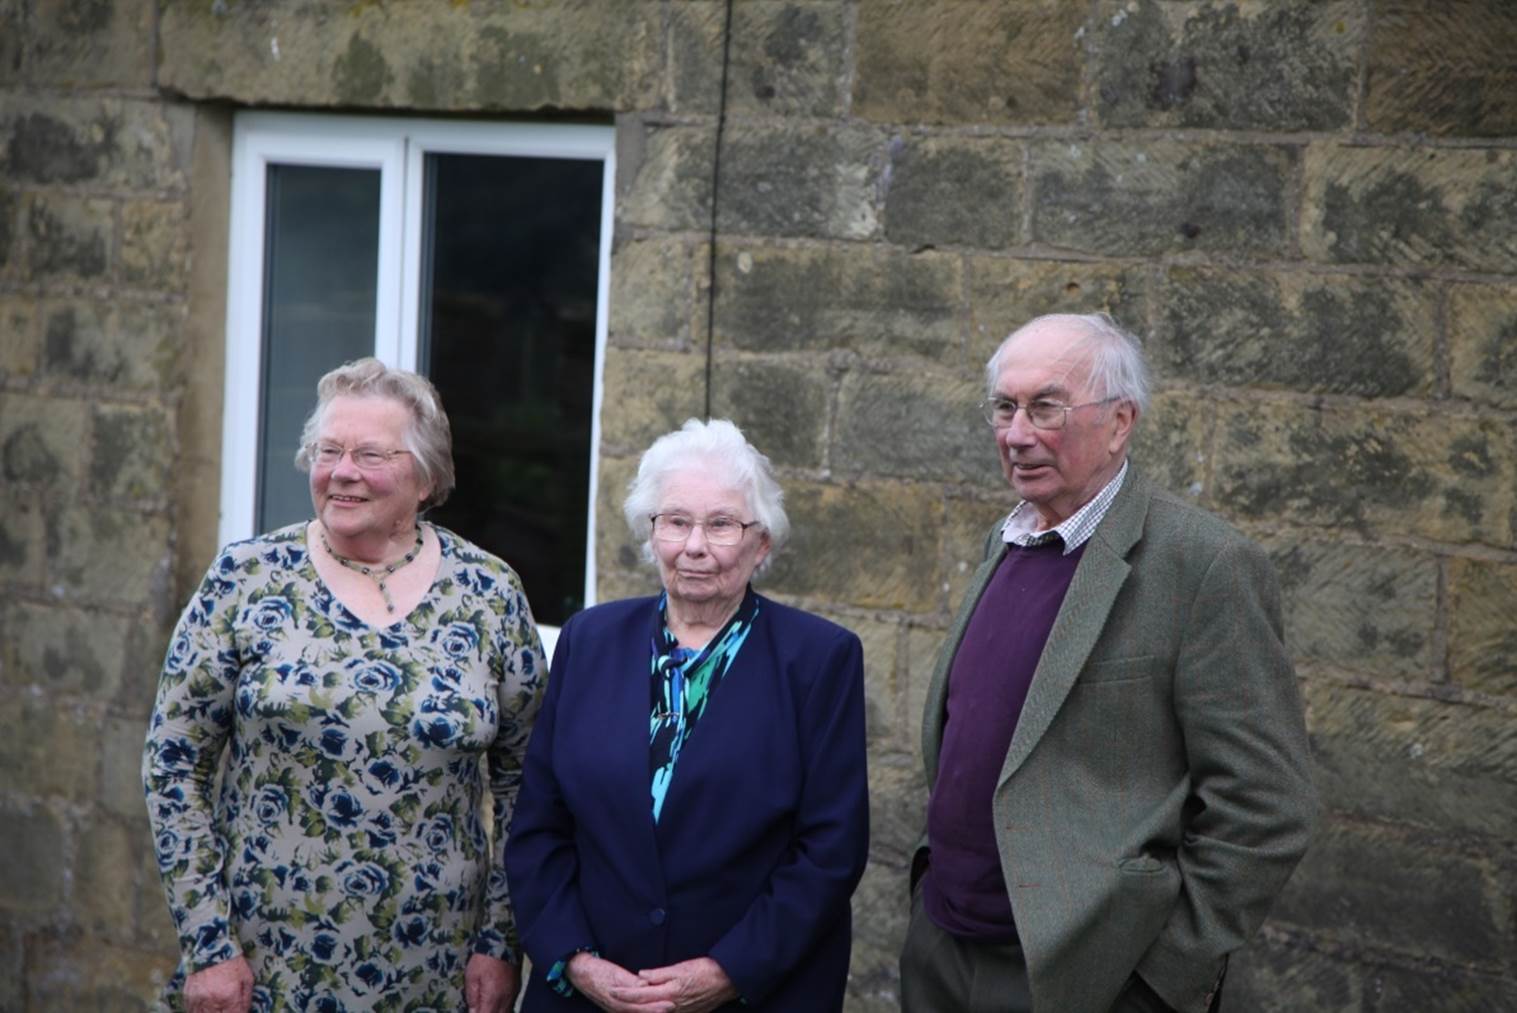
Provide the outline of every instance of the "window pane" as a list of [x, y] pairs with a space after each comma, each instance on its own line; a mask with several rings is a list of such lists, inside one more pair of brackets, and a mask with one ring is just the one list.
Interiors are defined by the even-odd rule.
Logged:
[[597, 161], [432, 154], [427, 159], [420, 339], [421, 366], [440, 389], [452, 426], [458, 486], [453, 498], [430, 517], [506, 560], [521, 574], [537, 621], [556, 625], [583, 606], [588, 505], [602, 162]]
[[307, 480], [292, 464], [304, 420], [315, 403], [315, 383], [325, 372], [347, 361], [374, 353], [378, 250], [380, 178], [379, 170], [276, 165], [268, 169], [265, 309], [257, 531], [263, 531], [312, 516]]

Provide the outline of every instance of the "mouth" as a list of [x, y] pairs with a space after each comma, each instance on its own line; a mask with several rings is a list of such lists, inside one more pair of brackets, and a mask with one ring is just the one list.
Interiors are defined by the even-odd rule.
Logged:
[[330, 494], [327, 501], [339, 504], [352, 505], [361, 504], [367, 502], [367, 498], [349, 495], [335, 494]]

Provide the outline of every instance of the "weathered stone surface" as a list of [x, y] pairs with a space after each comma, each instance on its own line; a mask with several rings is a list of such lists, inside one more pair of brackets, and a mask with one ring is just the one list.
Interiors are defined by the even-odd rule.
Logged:
[[5, 642], [0, 648], [0, 659], [5, 660], [0, 681], [16, 691], [28, 686], [43, 688], [50, 693], [77, 694], [97, 700], [110, 700], [118, 690], [123, 660], [123, 646], [128, 638], [127, 621], [114, 616], [62, 607], [20, 601], [12, 603], [0, 616], [0, 632]]
[[957, 257], [934, 253], [908, 254], [887, 248], [849, 245], [799, 248], [720, 248], [717, 265], [716, 337], [719, 343], [753, 351], [828, 350], [847, 347], [893, 354], [908, 353], [939, 360], [955, 351], [961, 337], [958, 319], [962, 273]]
[[1450, 625], [1448, 638], [1450, 675], [1455, 682], [1478, 691], [1517, 697], [1517, 617], [1517, 564], [1455, 558], [1450, 562], [1448, 582]]
[[1450, 373], [1453, 395], [1503, 409], [1517, 409], [1517, 288], [1476, 285], [1455, 285], [1450, 289], [1449, 314]]
[[699, 127], [647, 125], [629, 117], [617, 125], [617, 221], [624, 225], [671, 230], [710, 230], [714, 130]]
[[970, 316], [968, 366], [979, 371], [1009, 334], [1035, 317], [1049, 313], [1107, 312], [1126, 327], [1142, 331], [1148, 316], [1148, 278], [1142, 269], [1113, 264], [973, 257], [966, 258]]
[[97, 788], [97, 715], [75, 704], [62, 705], [42, 691], [34, 687], [9, 696], [0, 703], [0, 767], [35, 796], [84, 801], [94, 799]]
[[1316, 762], [1315, 779], [1326, 809], [1380, 821], [1419, 825], [1454, 834], [1480, 834], [1504, 841], [1517, 821], [1517, 730], [1509, 715], [1490, 709], [1346, 687], [1309, 679], [1304, 685], [1308, 724]]
[[[0, 905], [12, 912], [48, 912], [62, 900], [65, 870], [58, 858], [63, 852], [64, 830], [58, 817], [44, 805], [0, 799], [0, 825], [6, 826], [7, 848], [6, 860], [0, 863]], [[0, 739], [0, 749], [13, 748]]]
[[931, 491], [906, 484], [856, 483], [846, 485], [788, 482], [786, 507], [792, 523], [791, 547], [775, 559], [767, 582], [779, 591], [804, 598], [843, 605], [920, 612], [934, 608], [938, 547], [938, 509]]
[[704, 285], [707, 268], [704, 245], [695, 246], [683, 238], [657, 237], [648, 239], [618, 243], [612, 251], [610, 312], [608, 327], [610, 340], [648, 342], [687, 345], [698, 335], [703, 339], [705, 331], [704, 299], [696, 303], [697, 278]]
[[591, 0], [546, 4], [366, 4], [338, 7], [318, 3], [208, 4], [190, 0], [163, 3], [159, 29], [159, 85], [195, 98], [228, 98], [251, 104], [340, 105], [474, 111], [650, 108], [656, 104], [660, 62], [662, 5], [649, 3], [604, 4]]
[[1309, 259], [1338, 263], [1359, 263], [1430, 267], [1445, 266], [1492, 272], [1517, 272], [1517, 189], [1510, 184], [1517, 172], [1517, 151], [1423, 148], [1351, 148], [1320, 144], [1309, 146], [1304, 160], [1305, 190], [1302, 201], [1301, 249]]
[[903, 123], [1070, 124], [1078, 120], [1080, 80], [1084, 59], [1081, 39], [1087, 9], [1084, 5], [1045, 0], [1013, 4], [991, 4], [968, 0], [926, 0], [914, 3], [872, 3], [858, 5], [857, 50], [853, 108], [856, 114], [871, 120]]
[[[925, 794], [925, 769], [922, 765], [922, 730], [927, 695], [934, 666], [947, 636], [947, 628], [909, 626], [907, 632], [905, 655], [906, 678], [905, 685], [905, 705], [901, 731], [910, 751], [911, 763], [917, 772]], [[961, 593], [949, 603], [955, 609], [962, 597]], [[967, 581], [967, 574], [972, 568], [961, 576]], [[950, 565], [955, 565], [950, 554]]]
[[124, 1011], [141, 1009], [158, 991], [174, 970], [176, 955], [162, 951], [149, 952], [110, 944], [78, 933], [40, 937], [28, 948], [26, 974], [28, 1001], [31, 1009]]
[[[866, 730], [871, 752], [894, 747], [900, 706], [900, 696], [898, 692], [896, 654], [901, 631], [898, 624], [820, 609], [817, 614], [850, 630], [859, 636], [863, 648], [865, 681]], [[871, 841], [877, 840], [878, 828], [871, 824]]]
[[[147, 722], [136, 718], [108, 717], [97, 732], [98, 737], [99, 797], [102, 809], [134, 824], [141, 824], [135, 831], [135, 837], [147, 837], [147, 830], [140, 769]], [[119, 867], [124, 870], [134, 867], [135, 862], [123, 862]]]
[[1152, 396], [1149, 411], [1142, 416], [1129, 448], [1129, 457], [1142, 472], [1160, 487], [1195, 503], [1204, 503], [1208, 495], [1207, 482], [1210, 472], [1210, 437], [1214, 414], [1211, 404], [1182, 393], [1158, 392]]
[[51, 587], [71, 597], [111, 601], [134, 605], [148, 604], [170, 612], [157, 600], [168, 596], [171, 556], [168, 520], [105, 506], [76, 506], [47, 516], [48, 575]]
[[44, 526], [42, 512], [33, 496], [8, 490], [12, 483], [6, 482], [7, 490], [0, 498], [0, 583], [38, 586], [44, 581]]
[[1456, 4], [1427, 4], [1413, 0], [1383, 0], [1375, 5], [1366, 58], [1366, 85], [1363, 114], [1366, 127], [1377, 134], [1415, 131], [1438, 135], [1501, 136], [1517, 134], [1517, 68], [1511, 57], [1517, 46], [1517, 9], [1502, 0], [1465, 0]]
[[627, 351], [612, 348], [607, 351], [604, 373], [604, 404], [602, 426], [602, 452], [640, 455], [655, 438], [680, 426], [688, 417], [704, 417], [705, 366], [704, 356], [656, 352]]
[[86, 405], [79, 401], [8, 393], [0, 402], [0, 473], [7, 485], [55, 486], [69, 487], [82, 475], [84, 458], [87, 448]]
[[[946, 578], [941, 588], [945, 615], [950, 615], [958, 608], [974, 571], [984, 559], [989, 532], [999, 523], [1003, 521], [1019, 499], [1001, 474], [998, 464], [992, 462], [993, 486], [987, 499], [960, 497], [950, 498], [946, 504], [946, 518], [943, 525], [944, 537], [944, 567]], [[929, 641], [941, 642], [943, 632], [934, 630], [927, 634]], [[920, 673], [924, 679], [931, 674], [929, 670]], [[914, 665], [911, 674], [916, 678], [918, 671]]]
[[1337, 130], [1351, 125], [1364, 18], [1362, 5], [1348, 0], [1308, 4], [1167, 3], [1154, 0], [1101, 0], [1091, 24], [1095, 53], [1097, 111], [1104, 125], [1116, 127], [1182, 127], [1239, 130]]
[[[24, 935], [20, 929], [13, 924], [14, 920], [8, 920], [0, 926], [0, 1008], [11, 1010], [23, 1010], [25, 998], [24, 960], [25, 946]], [[5, 43], [0, 40], [0, 58], [5, 56]]]
[[1274, 404], [1219, 405], [1213, 504], [1225, 513], [1246, 520], [1278, 520], [1371, 533], [1410, 534], [1451, 542], [1479, 542], [1506, 547], [1514, 545], [1514, 513], [1517, 509], [1517, 448], [1513, 444], [1510, 425], [1498, 419], [1392, 411], [1374, 407], [1351, 409]]
[[[897, 877], [892, 891], [905, 895], [907, 870], [926, 826], [926, 808], [928, 796], [923, 766], [914, 754], [896, 750], [883, 749], [875, 751], [870, 764], [871, 826], [870, 848], [872, 859], [892, 869]], [[913, 723], [913, 736], [920, 728], [920, 713]]]
[[1002, 249], [1018, 242], [1021, 217], [1021, 168], [1023, 152], [1021, 143], [994, 138], [928, 137], [897, 138], [891, 142], [885, 215], [885, 236], [889, 242], [911, 246], [966, 246], [987, 249]]
[[597, 600], [604, 601], [657, 592], [658, 581], [651, 563], [643, 560], [641, 544], [634, 542], [621, 510], [631, 480], [635, 476], [638, 460], [636, 456], [613, 458], [601, 455], [597, 489], [596, 520], [596, 558]]
[[780, 467], [821, 468], [826, 447], [830, 387], [825, 373], [814, 364], [786, 360], [724, 359], [714, 364], [711, 414], [732, 419], [743, 431], [748, 440]]
[[184, 316], [182, 308], [154, 303], [143, 304], [121, 301], [105, 304], [77, 298], [44, 302], [41, 307], [43, 373], [51, 380], [110, 387], [125, 392], [161, 391], [174, 383], [178, 375]]
[[38, 329], [38, 309], [36, 300], [30, 297], [0, 295], [0, 383], [10, 380], [26, 380], [38, 369], [40, 344]]
[[27, 213], [30, 247], [30, 278], [55, 283], [69, 281], [91, 281], [105, 277], [109, 268], [109, 251], [113, 240], [112, 201], [57, 194], [36, 194], [29, 199]]
[[1377, 967], [1369, 970], [1367, 985], [1379, 999], [1378, 1009], [1437, 1010], [1441, 1013], [1485, 1013], [1496, 1010], [1517, 1009], [1517, 981], [1499, 979], [1488, 973], [1474, 973], [1448, 967], [1424, 970], [1414, 966], [1400, 967]]
[[879, 200], [886, 148], [886, 136], [875, 129], [831, 124], [749, 123], [730, 123], [724, 137], [719, 183], [718, 226], [721, 231], [768, 235], [865, 239], [875, 237], [879, 226]]
[[992, 432], [984, 423], [976, 406], [984, 395], [979, 378], [963, 379], [924, 372], [879, 374], [857, 371], [844, 376], [839, 394], [830, 460], [834, 473], [842, 475], [871, 475], [992, 485], [1002, 481]]
[[93, 415], [93, 451], [89, 471], [90, 488], [98, 495], [105, 495], [114, 503], [132, 502], [150, 506], [162, 504], [167, 499], [174, 451], [170, 419], [163, 410], [153, 407], [121, 406], [97, 406]]
[[188, 284], [189, 256], [185, 206], [179, 202], [135, 201], [124, 204], [121, 214], [121, 239], [119, 278], [124, 284], [147, 287], [164, 294], [183, 292]]
[[1372, 675], [1396, 675], [1419, 681], [1433, 678], [1438, 660], [1433, 653], [1438, 567], [1436, 557], [1408, 550], [1388, 552], [1381, 548], [1280, 538], [1267, 543], [1281, 585], [1287, 644], [1296, 660], [1322, 662]]
[[189, 155], [185, 109], [159, 103], [109, 98], [9, 96], [0, 111], [0, 177], [19, 182], [49, 184], [95, 184], [114, 189], [165, 191], [182, 189], [186, 183]]
[[152, 84], [153, 20], [154, 0], [41, 0], [33, 5], [30, 38], [34, 41], [27, 55], [28, 77], [35, 83], [57, 86], [146, 88]]
[[[757, 0], [732, 7], [732, 33], [726, 97], [728, 114], [791, 115], [834, 117], [843, 113], [847, 66], [842, 57], [848, 46], [847, 6], [831, 2], [776, 2]], [[670, 108], [679, 113], [716, 114], [720, 100], [723, 45], [724, 6], [719, 4], [683, 3], [671, 5], [669, 26]]]
[[19, 260], [16, 250], [23, 230], [20, 221], [22, 203], [14, 192], [0, 182], [0, 279], [7, 278], [15, 274]]
[[1297, 160], [1294, 149], [1272, 145], [1195, 145], [1170, 142], [1107, 142], [1089, 143], [1045, 142], [1031, 146], [1032, 240], [1052, 246], [1109, 256], [1147, 256], [1192, 251], [1265, 257], [1283, 255], [1288, 249], [1289, 194]]
[[[1369, 945], [1493, 968], [1504, 963], [1510, 944], [1503, 890], [1486, 864], [1395, 830], [1371, 824], [1334, 823], [1323, 826], [1275, 907], [1274, 919], [1279, 924], [1310, 924], [1318, 934], [1356, 946]], [[1332, 911], [1332, 920], [1324, 925], [1322, 911]], [[1386, 911], [1399, 911], [1400, 917], [1385, 918]]]
[[904, 869], [871, 860], [852, 899], [853, 921], [853, 947], [848, 976], [847, 996], [843, 1009], [850, 1013], [890, 1013], [899, 1009], [898, 957], [909, 919], [909, 897]]
[[[7, 86], [21, 82], [27, 34], [23, 24], [26, 13], [26, 0], [0, 0], [0, 23], [11, 27], [0, 39], [0, 86]], [[0, 1008], [19, 1008], [19, 999], [12, 1001], [5, 985], [0, 984]], [[4, 971], [8, 964], [0, 957], [0, 980], [8, 978]]]
[[1162, 322], [1149, 345], [1156, 370], [1166, 376], [1200, 383], [1372, 396], [1428, 396], [1434, 385], [1434, 337], [1438, 330], [1436, 288], [1420, 280], [1220, 271], [1176, 267], [1166, 275]]
[[[128, 935], [134, 920], [135, 874], [140, 864], [136, 854], [140, 842], [150, 837], [145, 818], [139, 817], [134, 824], [95, 816], [80, 828], [77, 845], [78, 853], [75, 894], [79, 901], [79, 922], [88, 930], [108, 937]], [[137, 808], [142, 810], [139, 778], [136, 794]]]
[[1265, 1010], [1283, 1013], [1290, 1009], [1313, 1010], [1363, 1010], [1361, 984], [1373, 971], [1302, 947], [1277, 942], [1266, 933], [1230, 957], [1222, 996], [1221, 1013], [1260, 1013]]

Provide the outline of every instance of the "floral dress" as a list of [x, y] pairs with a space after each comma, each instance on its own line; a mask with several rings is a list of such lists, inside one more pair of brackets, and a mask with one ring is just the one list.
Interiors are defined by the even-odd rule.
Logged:
[[[521, 760], [547, 676], [540, 643], [519, 578], [505, 563], [440, 527], [440, 568], [428, 593], [408, 616], [387, 628], [373, 628], [347, 611], [316, 574], [301, 523], [227, 547], [213, 565], [179, 620], [164, 666], [145, 749], [143, 772], [158, 861], [181, 944], [181, 967], [164, 991], [163, 1005], [180, 1009], [183, 975], [243, 954], [255, 972], [253, 1010], [462, 1010], [464, 967], [472, 952], [520, 962], [501, 854], [521, 775]], [[486, 843], [481, 762], [486, 759], [494, 822], [494, 853]], [[227, 757], [218, 800], [211, 802], [222, 754]]]

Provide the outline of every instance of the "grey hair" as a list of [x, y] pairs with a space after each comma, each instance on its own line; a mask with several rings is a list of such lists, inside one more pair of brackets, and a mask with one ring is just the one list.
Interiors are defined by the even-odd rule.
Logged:
[[677, 430], [659, 437], [642, 455], [636, 476], [631, 480], [623, 506], [624, 517], [635, 539], [641, 542], [645, 561], [653, 562], [651, 542], [652, 514], [657, 510], [664, 480], [677, 471], [698, 468], [715, 475], [731, 489], [742, 494], [753, 514], [770, 538], [771, 551], [755, 572], [762, 574], [775, 554], [788, 541], [790, 526], [783, 504], [783, 491], [775, 478], [769, 459], [749, 443], [735, 424], [723, 418], [704, 422], [691, 417]]
[[1128, 401], [1136, 407], [1140, 416], [1147, 411], [1150, 403], [1151, 377], [1139, 338], [1116, 323], [1110, 315], [1102, 312], [1090, 314], [1049, 314], [1035, 318], [1013, 332], [1001, 343], [986, 365], [986, 395], [994, 394], [1004, 352], [1024, 333], [1036, 327], [1059, 325], [1077, 333], [1070, 348], [1088, 352], [1090, 364], [1089, 381], [1093, 391], [1102, 397]]
[[411, 418], [402, 437], [423, 482], [432, 490], [420, 505], [421, 511], [442, 505], [456, 486], [449, 421], [436, 388], [427, 378], [411, 371], [389, 367], [372, 356], [346, 363], [326, 373], [317, 384], [317, 403], [305, 422], [295, 460], [296, 468], [309, 473], [312, 457], [311, 451], [331, 401], [338, 396], [387, 398], [404, 406]]

